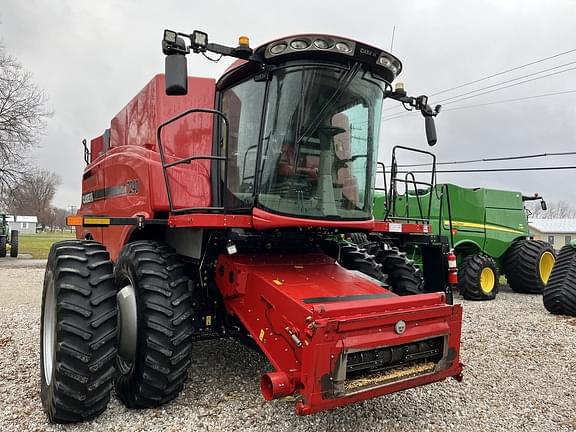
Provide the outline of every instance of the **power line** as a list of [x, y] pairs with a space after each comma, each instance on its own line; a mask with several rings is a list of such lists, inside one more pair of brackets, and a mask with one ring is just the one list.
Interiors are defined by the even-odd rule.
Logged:
[[[443, 105], [448, 105], [454, 103], [466, 100], [499, 91], [519, 85], [527, 83], [552, 76], [571, 71], [576, 70], [576, 66], [564, 70], [551, 73], [530, 79], [515, 83], [502, 87], [496, 89], [488, 90], [484, 92], [454, 100], [446, 103]], [[382, 120], [386, 121], [406, 116], [411, 114], [415, 111], [400, 114], [396, 114], [383, 118]]]
[[[551, 167], [535, 167], [513, 168], [505, 168], [483, 169], [456, 170], [436, 170], [435, 173], [459, 173], [492, 172], [509, 172], [532, 171], [561, 170], [569, 170], [576, 169], [576, 166], [555, 166]], [[426, 174], [431, 173], [431, 170], [421, 170], [417, 171], [398, 171], [398, 173]]]
[[[437, 162], [436, 165], [447, 165], [464, 164], [482, 162], [504, 161], [511, 160], [527, 159], [544, 157], [557, 156], [576, 155], [576, 151], [571, 152], [558, 152], [544, 153], [524, 155], [512, 156], [490, 158], [474, 159], [454, 161], [441, 162]], [[413, 164], [397, 165], [400, 167], [411, 167], [428, 166], [433, 164], [431, 163], [421, 163], [417, 164]]]
[[515, 67], [484, 77], [462, 84], [454, 87], [431, 94], [430, 96], [434, 96], [464, 87], [498, 76], [511, 72], [536, 64], [555, 58], [574, 52], [576, 52], [576, 48], [575, 48], [557, 54], [534, 61]]
[[450, 111], [480, 107], [499, 104], [508, 103], [539, 98], [560, 95], [572, 93], [576, 93], [576, 90], [571, 90], [565, 91], [530, 96], [511, 99], [502, 100], [479, 104], [469, 105], [459, 107], [449, 108], [442, 111]]
[[[493, 74], [470, 81], [453, 87], [430, 94], [429, 97], [432, 97], [441, 94], [445, 93], [465, 87], [499, 76], [530, 66], [552, 59], [575, 52], [576, 52], [576, 48], [558, 53], [554, 55], [543, 58], [530, 62]], [[387, 111], [394, 109], [399, 109], [395, 106], [382, 110]]]
[[[571, 65], [576, 63], [576, 61], [572, 61], [561, 65], [539, 71], [535, 72], [498, 83], [494, 84], [474, 90], [454, 96], [438, 101], [437, 103], [441, 103], [455, 99], [475, 93], [484, 90], [500, 86], [501, 85], [516, 81], [533, 76], [538, 75], [542, 73], [547, 72]], [[571, 70], [570, 68], [565, 71]]]

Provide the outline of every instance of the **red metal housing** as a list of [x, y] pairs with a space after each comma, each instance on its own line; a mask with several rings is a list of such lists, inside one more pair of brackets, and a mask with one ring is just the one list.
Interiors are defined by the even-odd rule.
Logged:
[[[263, 397], [270, 399], [296, 393], [301, 397], [296, 406], [297, 414], [308, 414], [447, 378], [460, 376], [462, 369], [459, 359], [459, 347], [462, 311], [460, 305], [446, 305], [443, 292], [403, 297], [397, 296], [360, 273], [345, 270], [332, 259], [322, 254], [286, 255], [254, 255], [220, 255], [216, 268], [217, 284], [224, 297], [227, 310], [242, 321], [273, 365], [276, 371], [263, 376], [261, 386]], [[442, 339], [442, 352], [435, 361], [424, 364], [415, 363], [412, 370], [403, 367], [398, 370], [391, 367], [385, 374], [349, 379], [346, 370], [346, 358], [351, 354], [435, 339]], [[406, 328], [401, 332], [394, 328], [402, 321]]]

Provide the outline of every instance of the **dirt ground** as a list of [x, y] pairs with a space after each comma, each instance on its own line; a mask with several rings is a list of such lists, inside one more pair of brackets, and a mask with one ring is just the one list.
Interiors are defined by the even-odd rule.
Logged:
[[193, 362], [184, 391], [176, 400], [160, 408], [147, 410], [128, 410], [113, 395], [108, 409], [102, 416], [88, 423], [64, 426], [48, 424], [39, 399], [39, 340], [40, 308], [44, 261], [13, 260], [0, 263], [0, 431], [91, 431], [95, 430], [134, 431], [272, 431], [450, 431], [576, 431], [576, 319], [552, 316], [543, 309], [541, 296], [520, 295], [504, 288], [493, 302], [469, 302], [458, 299], [465, 306], [462, 342], [462, 358], [466, 366], [462, 383], [450, 380], [367, 401], [332, 411], [304, 417], [294, 416], [293, 403], [284, 401], [264, 402], [259, 392], [258, 377], [272, 367], [261, 356], [227, 339], [196, 343], [193, 352]]

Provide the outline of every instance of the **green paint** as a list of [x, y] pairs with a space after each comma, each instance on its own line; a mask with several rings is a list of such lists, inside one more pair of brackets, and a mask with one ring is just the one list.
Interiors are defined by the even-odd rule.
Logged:
[[[421, 191], [419, 197], [425, 217], [431, 204], [430, 219], [433, 234], [447, 236], [450, 242], [450, 247], [456, 249], [459, 261], [467, 254], [482, 252], [494, 258], [502, 271], [502, 263], [504, 254], [515, 240], [531, 236], [521, 193], [483, 188], [466, 188], [451, 184], [441, 184], [430, 190]], [[394, 212], [388, 218], [419, 218], [421, 214], [418, 205], [418, 200], [415, 193], [397, 197]], [[376, 220], [384, 217], [386, 205], [383, 194], [375, 196], [374, 213]], [[452, 244], [450, 236], [447, 193], [449, 196], [454, 233]]]

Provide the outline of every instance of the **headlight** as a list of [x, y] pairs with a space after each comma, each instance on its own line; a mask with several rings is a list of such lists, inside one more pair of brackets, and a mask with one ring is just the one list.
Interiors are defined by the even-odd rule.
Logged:
[[281, 42], [271, 47], [270, 50], [271, 53], [276, 55], [282, 52], [287, 48], [287, 44], [283, 42]]
[[329, 49], [331, 46], [331, 44], [327, 41], [323, 39], [316, 39], [314, 42], [314, 44], [317, 48], [322, 49]]
[[347, 53], [351, 51], [351, 49], [349, 46], [349, 45], [344, 42], [338, 42], [337, 44], [336, 42], [335, 48], [339, 51], [345, 53]]
[[294, 39], [290, 44], [290, 45], [293, 49], [300, 50], [307, 48], [310, 44], [310, 42], [306, 40], [302, 39]]

